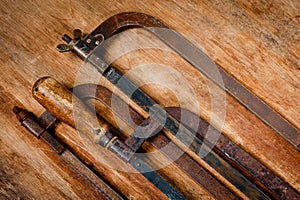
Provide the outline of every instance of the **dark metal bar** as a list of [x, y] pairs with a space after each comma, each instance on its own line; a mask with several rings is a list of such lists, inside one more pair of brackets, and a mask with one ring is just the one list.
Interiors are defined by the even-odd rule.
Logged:
[[136, 157], [130, 162], [132, 166], [136, 169], [141, 173], [151, 182], [164, 193], [168, 196], [170, 200], [182, 200], [186, 199], [185, 197], [176, 190], [165, 180], [160, 176], [145, 162], [143, 160]]

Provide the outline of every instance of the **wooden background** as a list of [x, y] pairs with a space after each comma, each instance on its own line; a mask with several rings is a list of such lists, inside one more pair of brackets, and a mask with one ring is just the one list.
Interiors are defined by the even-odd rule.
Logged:
[[[8, 199], [27, 198], [67, 199], [96, 198], [91, 188], [82, 184], [82, 180], [76, 178], [72, 170], [61, 164], [61, 160], [49, 147], [33, 137], [22, 128], [12, 112], [13, 105], [19, 105], [39, 115], [45, 110], [31, 97], [31, 87], [38, 78], [50, 75], [70, 87], [73, 85], [77, 72], [82, 62], [72, 54], [59, 54], [55, 49], [56, 45], [61, 42], [60, 38], [63, 33], [71, 33], [74, 28], [79, 28], [88, 34], [105, 19], [120, 12], [131, 11], [144, 12], [160, 19], [190, 40], [198, 44], [210, 58], [219, 64], [298, 128], [300, 127], [300, 2], [296, 0], [282, 0], [262, 1], [258, 0], [242, 1], [231, 1], [161, 0], [157, 1], [137, 0], [112, 1], [106, 0], [79, 1], [55, 0], [35, 1], [31, 0], [17, 1], [2, 0], [0, 6], [0, 102], [1, 122], [0, 139], [0, 198]], [[227, 95], [226, 116], [223, 131], [230, 139], [241, 146], [293, 187], [300, 192], [300, 155], [293, 147], [283, 140], [273, 131], [231, 97]], [[210, 120], [209, 94], [205, 85], [206, 79], [200, 75], [196, 75], [190, 66], [172, 53], [164, 53], [162, 57], [160, 51], [151, 51], [149, 56], [142, 61], [135, 56], [122, 57], [115, 62], [119, 65], [125, 65], [123, 72], [149, 60], [169, 65], [180, 71], [191, 85], [201, 105], [199, 112], [205, 119]], [[162, 88], [152, 91], [159, 86], [148, 86], [144, 88], [164, 105], [176, 105], [176, 101], [170, 92]], [[212, 122], [218, 127], [222, 125], [216, 120]], [[136, 77], [137, 81], [150, 75]], [[145, 55], [143, 51], [136, 54]]]

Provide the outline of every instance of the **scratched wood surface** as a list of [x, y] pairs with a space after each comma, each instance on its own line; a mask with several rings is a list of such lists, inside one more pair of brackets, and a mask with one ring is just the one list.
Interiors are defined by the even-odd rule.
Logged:
[[[88, 33], [104, 20], [114, 14], [126, 11], [138, 11], [147, 13], [160, 19], [190, 40], [196, 43], [207, 55], [240, 81], [298, 128], [300, 128], [300, 69], [299, 65], [300, 49], [300, 12], [300, 2], [295, 0], [252, 1], [212, 1], [206, 2], [189, 0], [139, 1], [70, 1], [47, 0], [43, 1], [3, 1], [0, 5], [0, 81], [1, 121], [0, 142], [0, 198], [9, 199], [26, 198], [39, 199], [97, 199], [97, 194], [81, 179], [77, 177], [71, 169], [61, 163], [62, 161], [47, 145], [34, 138], [21, 127], [11, 111], [14, 105], [22, 106], [39, 115], [44, 110], [31, 96], [31, 87], [38, 78], [50, 75], [71, 88], [82, 62], [72, 54], [58, 54], [54, 48], [60, 41], [62, 33], [70, 33], [75, 28], [79, 28]], [[226, 107], [218, 108], [226, 112], [224, 126], [218, 116], [210, 117], [212, 106], [208, 88], [209, 82], [175, 54], [169, 51], [149, 49], [122, 56], [114, 61], [123, 73], [142, 64], [159, 63], [173, 68], [180, 72], [190, 86], [201, 106], [197, 111], [202, 116], [213, 123], [217, 127], [222, 128], [225, 135], [259, 160], [266, 166], [297, 190], [300, 191], [300, 154], [295, 149], [230, 96], [226, 95]], [[147, 86], [143, 88], [163, 105], [178, 105], [174, 91], [161, 86]], [[140, 69], [139, 76], [132, 77], [137, 83], [153, 79], [152, 74]], [[189, 108], [190, 93], [175, 88], [175, 94], [182, 93], [188, 101], [181, 106]], [[142, 32], [155, 43], [159, 43], [155, 38]], [[216, 97], [220, 91], [216, 89]], [[180, 84], [179, 80], [173, 84]]]

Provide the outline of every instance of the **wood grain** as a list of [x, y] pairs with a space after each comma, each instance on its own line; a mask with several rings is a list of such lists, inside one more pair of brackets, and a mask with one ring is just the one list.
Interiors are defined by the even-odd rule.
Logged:
[[[60, 164], [61, 160], [47, 145], [35, 139], [22, 128], [11, 112], [14, 105], [23, 106], [39, 115], [44, 110], [31, 96], [31, 87], [38, 78], [50, 75], [71, 88], [82, 62], [73, 55], [56, 53], [55, 47], [60, 41], [62, 33], [71, 33], [72, 29], [79, 28], [88, 33], [104, 20], [114, 14], [126, 11], [138, 11], [147, 13], [160, 19], [198, 45], [214, 60], [298, 128], [300, 128], [300, 69], [299, 65], [300, 45], [299, 31], [300, 17], [300, 2], [295, 0], [276, 0], [267, 2], [258, 0], [242, 1], [216, 1], [176, 0], [150, 1], [143, 0], [135, 1], [79, 1], [55, 0], [37, 1], [33, 0], [17, 1], [3, 0], [0, 6], [0, 82], [0, 108], [1, 115], [0, 148], [0, 196], [8, 199], [25, 198], [77, 199], [96, 198], [95, 193], [74, 176], [72, 170]], [[173, 53], [159, 50], [143, 50], [120, 58], [116, 62], [124, 72], [142, 63], [158, 63], [173, 67], [181, 73], [195, 92], [197, 99], [200, 103], [199, 114], [223, 130], [228, 137], [241, 146], [296, 189], [300, 191], [299, 182], [300, 156], [298, 152], [252, 114], [231, 97], [227, 96], [226, 116], [224, 126], [216, 119], [211, 116], [210, 96], [206, 84], [209, 82]], [[147, 85], [143, 88], [164, 105], [178, 105], [174, 94], [165, 88]], [[151, 78], [151, 74], [134, 77], [137, 82]], [[183, 107], [189, 107], [187, 102]]]

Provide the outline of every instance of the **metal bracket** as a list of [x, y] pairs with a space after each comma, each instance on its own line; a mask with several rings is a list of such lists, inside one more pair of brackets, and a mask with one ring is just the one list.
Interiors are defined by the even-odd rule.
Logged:
[[48, 131], [48, 129], [54, 126], [57, 121], [57, 120], [51, 113], [47, 112], [46, 112], [40, 116], [42, 117], [37, 118], [34, 114], [24, 109], [18, 107], [14, 107], [13, 111], [16, 115], [18, 119], [24, 127], [32, 133], [35, 137], [40, 138], [43, 140], [55, 150], [58, 154], [62, 154], [65, 150], [64, 146], [59, 143]]

